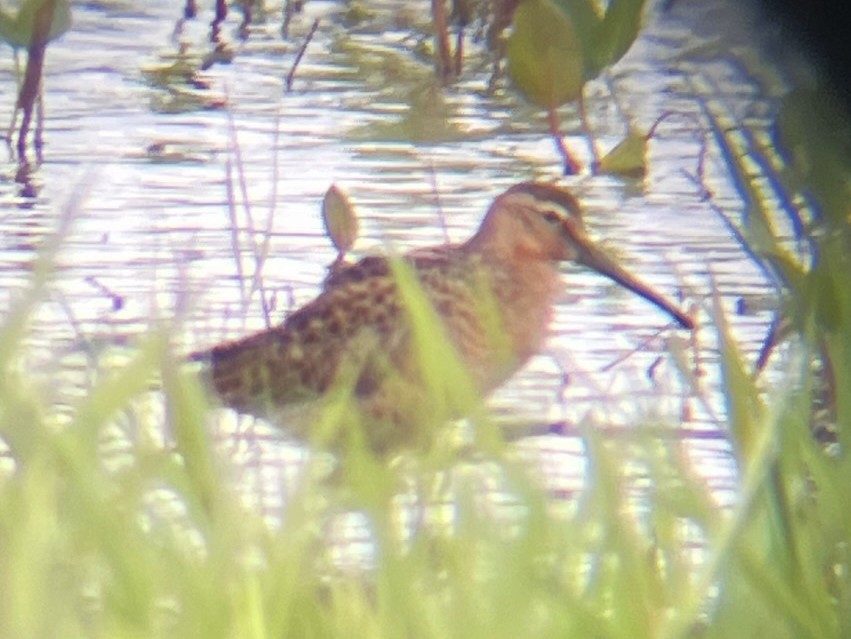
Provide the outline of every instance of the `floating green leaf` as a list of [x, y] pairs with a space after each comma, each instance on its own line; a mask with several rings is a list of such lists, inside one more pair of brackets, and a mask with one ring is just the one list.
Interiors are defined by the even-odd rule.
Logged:
[[632, 177], [640, 177], [644, 175], [646, 170], [645, 156], [646, 152], [646, 136], [631, 127], [628, 135], [602, 158], [598, 168], [601, 173], [627, 176]]

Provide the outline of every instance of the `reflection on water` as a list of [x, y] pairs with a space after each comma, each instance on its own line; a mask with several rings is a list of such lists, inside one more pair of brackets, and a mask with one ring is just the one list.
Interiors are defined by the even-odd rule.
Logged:
[[[359, 251], [409, 248], [469, 237], [495, 194], [524, 178], [558, 179], [560, 166], [540, 115], [506, 91], [485, 96], [489, 70], [473, 45], [467, 74], [458, 85], [436, 94], [422, 84], [432, 70], [411, 53], [410, 31], [400, 27], [349, 36], [332, 3], [309, 3], [290, 26], [294, 42], [282, 42], [273, 22], [252, 26], [248, 40], [237, 40], [238, 16], [223, 23], [234, 54], [229, 64], [214, 64], [191, 82], [203, 103], [190, 109], [162, 109], [164, 91], [145, 71], [178, 54], [205, 55], [211, 7], [176, 31], [179, 3], [164, 0], [132, 4], [87, 3], [74, 6], [74, 28], [48, 50], [45, 80], [47, 116], [44, 162], [22, 178], [14, 159], [0, 163], [0, 306], [5, 309], [25, 281], [30, 263], [72, 188], [82, 186], [85, 196], [59, 259], [59, 273], [35, 319], [31, 365], [45, 377], [66, 370], [68, 383], [55, 389], [58, 401], [73, 401], [103, 354], [125, 347], [135, 336], [181, 309], [182, 346], [187, 352], [264, 326], [314, 296], [335, 251], [324, 236], [318, 207], [331, 182], [348, 191], [363, 216]], [[785, 90], [783, 68], [767, 62], [765, 48], [772, 42], [736, 2], [677, 2], [666, 12], [654, 11], [639, 42], [606, 80], [590, 83], [587, 96], [591, 126], [603, 151], [617, 143], [631, 122], [646, 130], [664, 113], [672, 112], [650, 144], [648, 174], [642, 182], [587, 175], [564, 180], [584, 202], [589, 228], [637, 274], [672, 300], [682, 297], [702, 307], [714, 280], [731, 314], [737, 298], [765, 291], [766, 282], [729, 233], [694, 180], [707, 126], [706, 109], [763, 134], [777, 97]], [[724, 429], [724, 408], [718, 392], [718, 355], [712, 329], [698, 330], [695, 344], [708, 404], [695, 401], [668, 353], [667, 319], [652, 307], [595, 275], [569, 268], [550, 346], [492, 398], [498, 420], [548, 430], [521, 443], [523, 454], [537, 460], [553, 494], [570, 494], [582, 480], [585, 459], [577, 425], [595, 423], [614, 438], [643, 425], [684, 424], [681, 436], [688, 455], [722, 502], [731, 501], [733, 464], [724, 439], [703, 436]], [[280, 486], [292, 481], [290, 461], [304, 454], [273, 433], [222, 414], [223, 449], [235, 459], [248, 492], [268, 511], [280, 507]], [[710, 145], [704, 168], [713, 202], [735, 217], [741, 207], [724, 158]], [[753, 360], [770, 317], [767, 312], [730, 319], [746, 353]], [[323, 21], [299, 67], [292, 93], [283, 90], [299, 41], [317, 17]], [[244, 300], [245, 280], [256, 268], [254, 248], [268, 239], [270, 252], [262, 267], [262, 292]], [[9, 57], [0, 58], [0, 114], [11, 111], [14, 81]], [[579, 130], [572, 108], [565, 108], [565, 129]], [[437, 132], [421, 125], [424, 117], [449, 128]], [[577, 136], [570, 148], [580, 151], [587, 146]]]

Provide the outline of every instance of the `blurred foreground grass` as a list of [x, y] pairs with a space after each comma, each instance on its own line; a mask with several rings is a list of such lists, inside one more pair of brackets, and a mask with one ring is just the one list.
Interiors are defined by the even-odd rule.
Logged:
[[[627, 443], [603, 440], [590, 426], [584, 432], [590, 470], [585, 487], [570, 508], [556, 508], [525, 470], [497, 449], [491, 453], [501, 483], [514, 505], [504, 514], [485, 507], [475, 480], [454, 482], [452, 518], [443, 525], [421, 525], [413, 535], [403, 535], [395, 489], [400, 471], [356, 454], [355, 470], [335, 490], [308, 477], [277, 528], [240, 503], [206, 428], [206, 405], [197, 382], [172, 358], [168, 330], [141, 337], [130, 362], [101, 382], [76, 406], [69, 423], [58, 428], [41, 389], [29, 382], [22, 361], [28, 316], [38, 307], [55, 251], [61, 249], [62, 230], [34, 270], [30, 290], [19, 298], [0, 325], [0, 437], [8, 448], [0, 481], [0, 637], [386, 637], [851, 637], [851, 513], [844, 493], [851, 485], [848, 439], [851, 415], [851, 315], [848, 161], [826, 142], [837, 130], [821, 126], [831, 118], [812, 118], [807, 99], [794, 95], [786, 104], [782, 132], [792, 156], [783, 185], [807, 198], [812, 214], [801, 226], [810, 261], [789, 258], [788, 247], [772, 229], [764, 202], [743, 180], [742, 193], [748, 209], [741, 236], [750, 251], [777, 279], [792, 337], [784, 348], [786, 369], [778, 383], [763, 391], [738, 353], [718, 306], [709, 309], [720, 336], [731, 441], [740, 475], [734, 507], [720, 508], [681, 455], [675, 440], [639, 436]], [[146, 393], [151, 378], [162, 379], [167, 443], [141, 435], [111, 464], [103, 457], [101, 444], [108, 427]], [[374, 551], [354, 569], [328, 543], [329, 521], [351, 508], [352, 494], [365, 511]], [[813, 405], [825, 398], [838, 441], [827, 449], [812, 436]], [[627, 468], [639, 464], [651, 479], [638, 509], [626, 488]]]

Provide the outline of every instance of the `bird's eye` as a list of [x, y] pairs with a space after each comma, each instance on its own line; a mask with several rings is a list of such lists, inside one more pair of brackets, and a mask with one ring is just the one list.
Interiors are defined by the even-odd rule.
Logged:
[[544, 212], [543, 216], [546, 221], [552, 224], [560, 224], [562, 220], [561, 216], [553, 210], [548, 210]]

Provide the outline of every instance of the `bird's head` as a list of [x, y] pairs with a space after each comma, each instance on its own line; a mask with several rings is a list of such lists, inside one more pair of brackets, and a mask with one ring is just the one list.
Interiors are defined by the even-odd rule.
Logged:
[[576, 262], [596, 271], [646, 299], [672, 316], [685, 328], [693, 328], [692, 320], [645, 284], [630, 274], [600, 247], [591, 240], [586, 231], [579, 202], [565, 189], [549, 183], [525, 182], [513, 186], [497, 197], [491, 206], [479, 230], [467, 245], [472, 249], [498, 256], [515, 263], [530, 260], [556, 262]]

